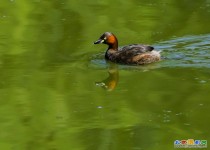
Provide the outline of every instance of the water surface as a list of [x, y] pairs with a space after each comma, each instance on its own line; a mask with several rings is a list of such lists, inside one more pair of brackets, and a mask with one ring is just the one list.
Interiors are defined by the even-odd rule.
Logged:
[[[80, 1], [76, 0], [68, 1], [64, 0], [60, 1], [44, 1], [36, 0], [28, 1], [6, 0], [0, 2], [0, 111], [0, 149], [9, 150], [26, 150], [30, 149], [39, 150], [63, 150], [67, 149], [76, 150], [151, 150], [174, 149], [174, 140], [191, 139], [209, 140], [209, 122], [208, 118], [210, 111], [209, 93], [210, 89], [210, 6], [210, 0], [202, 0], [195, 2], [189, 0], [181, 1], [174, 0], [148, 1]], [[105, 45], [92, 45], [94, 41], [105, 31], [110, 31], [116, 34], [120, 45], [135, 43], [142, 43], [151, 44], [162, 53], [163, 60], [157, 63], [141, 66], [129, 66], [112, 64], [104, 60]]]

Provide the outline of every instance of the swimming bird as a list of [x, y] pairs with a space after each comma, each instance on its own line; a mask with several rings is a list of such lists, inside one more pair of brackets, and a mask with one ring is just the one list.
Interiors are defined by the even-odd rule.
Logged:
[[116, 37], [113, 33], [109, 32], [104, 32], [106, 33], [102, 34], [98, 40], [93, 43], [96, 44], [102, 44], [100, 43], [106, 44], [108, 45], [108, 49], [106, 51], [105, 55], [105, 59], [109, 60], [113, 62], [121, 64], [136, 65], [142, 65], [151, 63], [156, 62], [161, 60], [161, 58], [160, 51], [156, 51], [152, 46], [140, 44], [132, 44], [121, 47], [118, 47], [118, 41]]

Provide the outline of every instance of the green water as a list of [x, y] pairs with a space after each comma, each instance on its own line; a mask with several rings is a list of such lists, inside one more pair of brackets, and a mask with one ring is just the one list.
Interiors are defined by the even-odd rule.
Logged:
[[[131, 1], [111, 0], [94, 1], [70, 0], [42, 0], [0, 0], [0, 150], [7, 150], [167, 150], [174, 149], [174, 141], [186, 139], [210, 140], [210, 120], [208, 120], [210, 111], [210, 0], [204, 0], [193, 1], [189, 0], [135, 0]], [[145, 66], [128, 66], [111, 64], [104, 60], [105, 45], [93, 45], [93, 41], [97, 40], [104, 31], [110, 31], [116, 34], [120, 45], [135, 43], [144, 43], [153, 45], [156, 49], [162, 51], [163, 61]]]

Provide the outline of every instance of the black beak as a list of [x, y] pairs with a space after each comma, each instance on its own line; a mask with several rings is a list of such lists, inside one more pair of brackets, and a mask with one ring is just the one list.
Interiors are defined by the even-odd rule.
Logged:
[[95, 40], [94, 44], [98, 44], [102, 43], [102, 40], [100, 39], [96, 41]]

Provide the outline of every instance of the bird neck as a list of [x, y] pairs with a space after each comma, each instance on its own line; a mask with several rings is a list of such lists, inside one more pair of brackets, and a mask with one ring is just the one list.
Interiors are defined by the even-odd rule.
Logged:
[[117, 52], [118, 48], [118, 42], [116, 38], [115, 41], [115, 42], [109, 44], [108, 51], [109, 49], [116, 50]]

